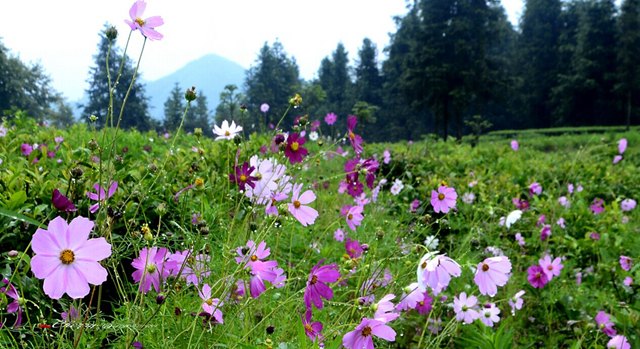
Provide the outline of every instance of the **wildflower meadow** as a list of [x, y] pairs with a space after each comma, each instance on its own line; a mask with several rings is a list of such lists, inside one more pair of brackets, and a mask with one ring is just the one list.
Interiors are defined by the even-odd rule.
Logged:
[[[241, 122], [248, 108], [240, 106], [238, 120], [226, 120], [210, 129], [185, 129], [183, 123], [199, 93], [197, 85], [184, 92], [185, 109], [176, 132], [122, 130], [120, 125], [127, 96], [119, 109], [110, 104], [105, 127], [98, 127], [97, 118], [62, 131], [18, 112], [0, 125], [0, 348], [222, 348], [257, 349], [288, 348], [365, 349], [380, 348], [640, 348], [640, 208], [640, 132], [609, 129], [599, 133], [576, 132], [550, 136], [534, 132], [497, 133], [450, 143], [430, 137], [395, 143], [370, 143], [360, 132], [358, 115], [296, 115], [306, 96], [298, 93], [280, 101], [287, 111], [259, 133]], [[136, 1], [123, 16], [131, 31], [129, 39], [162, 44], [164, 21], [153, 13], [153, 2]], [[134, 86], [135, 73], [129, 82], [109, 75], [111, 103], [116, 83]], [[110, 28], [105, 34], [112, 41], [119, 34]], [[262, 104], [260, 113], [268, 113], [270, 105]]]

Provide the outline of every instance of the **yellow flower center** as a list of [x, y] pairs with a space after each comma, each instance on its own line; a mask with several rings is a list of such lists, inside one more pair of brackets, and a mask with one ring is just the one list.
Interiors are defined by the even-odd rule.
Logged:
[[486, 272], [487, 271], [489, 270], [489, 266], [488, 265], [483, 263], [482, 267], [482, 271]]
[[372, 332], [371, 327], [367, 326], [362, 330], [362, 336], [366, 337], [370, 336]]
[[549, 265], [548, 268], [548, 270], [553, 270], [553, 266], [551, 265]]
[[423, 262], [421, 265], [421, 268], [424, 269], [427, 267], [427, 262]]
[[74, 262], [75, 258], [75, 256], [74, 252], [68, 249], [64, 249], [60, 254], [59, 258], [63, 264], [68, 265]]
[[300, 208], [301, 204], [299, 201], [295, 200], [293, 203], [293, 204], [296, 209]]
[[247, 180], [247, 176], [245, 175], [241, 175], [240, 177], [240, 181], [245, 182]]
[[422, 306], [424, 306], [424, 301], [420, 301], [419, 304]]
[[134, 22], [135, 22], [141, 27], [143, 27], [145, 25], [145, 21], [140, 18], [136, 18]]
[[225, 131], [225, 136], [230, 136], [230, 132], [229, 131]]
[[349, 136], [352, 140], [355, 139], [355, 135], [352, 131], [351, 133], [350, 131]]
[[258, 257], [256, 255], [252, 255], [250, 258], [250, 260], [254, 262], [258, 260]]
[[438, 193], [438, 198], [439, 200], [443, 200], [445, 199], [445, 195], [441, 193], [439, 195]]
[[207, 305], [212, 306], [213, 302], [211, 299], [207, 299], [205, 302]]
[[348, 217], [349, 220], [352, 220], [353, 218], [353, 214], [349, 214]]
[[196, 186], [202, 186], [204, 184], [204, 180], [200, 178], [196, 178], [195, 183]]
[[295, 152], [299, 150], [299, 143], [297, 142], [293, 142], [291, 145], [291, 150]]
[[308, 332], [312, 332], [313, 330], [312, 326], [310, 324], [306, 324], [305, 326], [305, 330]]
[[540, 278], [541, 277], [541, 273], [537, 272], [539, 273], [536, 273], [536, 278]]

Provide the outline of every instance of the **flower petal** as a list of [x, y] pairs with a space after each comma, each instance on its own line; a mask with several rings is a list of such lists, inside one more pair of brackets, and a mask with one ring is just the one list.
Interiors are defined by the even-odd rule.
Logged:
[[106, 281], [107, 277], [107, 272], [105, 268], [97, 262], [93, 261], [76, 260], [72, 265], [76, 270], [77, 273], [83, 276], [86, 281], [94, 285], [99, 285]]
[[93, 261], [99, 261], [104, 259], [110, 256], [112, 252], [110, 244], [106, 242], [105, 238], [102, 237], [90, 239], [85, 242], [74, 251], [76, 259], [80, 260]]
[[86, 242], [92, 229], [94, 226], [93, 222], [87, 218], [83, 217], [77, 217], [73, 219], [69, 225], [67, 232], [67, 240], [69, 243], [67, 247], [68, 248], [75, 251], [78, 248], [84, 243]]

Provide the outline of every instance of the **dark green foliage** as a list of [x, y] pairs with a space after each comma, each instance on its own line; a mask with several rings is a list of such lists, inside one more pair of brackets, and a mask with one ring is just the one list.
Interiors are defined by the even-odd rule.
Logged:
[[206, 94], [205, 96], [204, 91], [200, 90], [201, 91], [197, 91], [197, 99], [191, 103], [190, 108], [185, 118], [185, 122], [183, 129], [187, 132], [193, 132], [195, 128], [201, 128], [204, 134], [209, 136], [211, 135], [210, 118], [210, 112], [208, 108]]
[[640, 98], [640, 64], [637, 63], [640, 58], [640, 1], [636, 0], [626, 0], [622, 3], [620, 16], [618, 20], [617, 57], [617, 67], [618, 83], [616, 87], [618, 93], [624, 106], [627, 129], [628, 131], [632, 118], [637, 121], [638, 109], [638, 98]]
[[215, 120], [214, 120], [216, 124], [221, 124], [223, 120], [234, 121], [239, 121], [240, 113], [240, 105], [244, 103], [245, 100], [243, 95], [236, 92], [238, 87], [234, 85], [226, 85], [223, 92], [220, 93], [219, 99], [219, 103], [216, 109]]
[[177, 129], [180, 125], [184, 111], [185, 107], [184, 92], [176, 82], [171, 92], [170, 96], [164, 104], [164, 110], [165, 118], [163, 124], [164, 129], [168, 131], [173, 131]]
[[339, 43], [336, 49], [332, 54], [331, 58], [326, 57], [322, 60], [320, 69], [318, 73], [320, 86], [326, 93], [326, 103], [328, 111], [336, 114], [345, 120], [350, 113], [354, 103], [353, 96], [353, 84], [350, 73], [348, 53], [342, 43]]
[[[98, 52], [94, 57], [95, 65], [90, 68], [89, 89], [85, 90], [90, 100], [83, 106], [82, 119], [86, 122], [92, 114], [98, 117], [97, 125], [101, 126], [108, 122], [110, 126], [117, 124], [121, 111], [123, 102], [135, 73], [135, 68], [133, 62], [127, 55], [124, 59], [121, 75], [113, 93], [113, 121], [110, 117], [107, 122], [109, 106], [109, 84], [106, 66], [107, 52], [109, 52], [109, 41], [104, 34], [109, 25], [106, 25], [99, 35], [101, 39], [98, 45]], [[140, 81], [141, 75], [139, 71], [128, 95], [120, 124], [121, 128], [135, 128], [144, 132], [152, 127], [148, 111], [148, 98], [145, 94], [145, 87]], [[113, 40], [109, 57], [109, 70], [113, 85], [117, 79], [123, 56]]]

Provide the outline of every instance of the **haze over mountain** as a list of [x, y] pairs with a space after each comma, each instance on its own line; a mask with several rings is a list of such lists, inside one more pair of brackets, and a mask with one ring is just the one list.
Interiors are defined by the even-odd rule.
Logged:
[[[212, 53], [203, 56], [186, 64], [185, 66], [170, 74], [154, 81], [142, 81], [146, 86], [146, 94], [150, 99], [149, 104], [150, 108], [149, 111], [152, 118], [159, 120], [164, 119], [164, 104], [175, 84], [177, 82], [182, 90], [195, 86], [198, 94], [204, 93], [207, 97], [210, 110], [213, 113], [219, 102], [219, 95], [227, 84], [233, 84], [241, 88], [244, 82], [245, 74], [245, 68], [237, 63], [226, 58]], [[77, 103], [81, 104], [87, 101], [86, 93]], [[76, 106], [75, 111], [75, 116], [79, 117], [82, 110]]]

